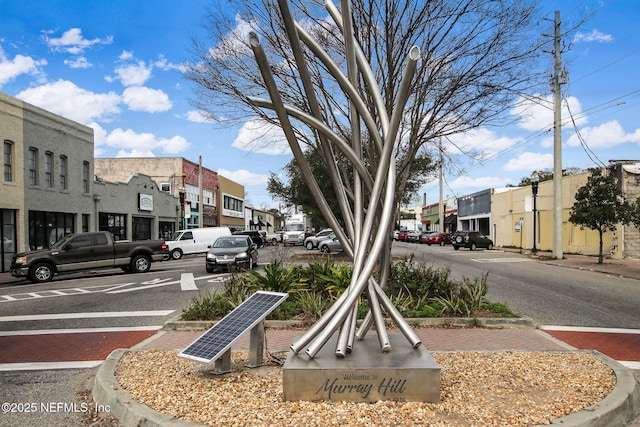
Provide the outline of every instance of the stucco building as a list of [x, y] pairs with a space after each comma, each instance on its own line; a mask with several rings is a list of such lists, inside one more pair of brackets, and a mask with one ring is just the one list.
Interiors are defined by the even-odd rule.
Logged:
[[[95, 158], [95, 172], [97, 177], [109, 181], [122, 181], [131, 175], [132, 170], [149, 176], [159, 185], [161, 190], [179, 198], [183, 198], [182, 209], [179, 215], [181, 219], [179, 227], [184, 229], [201, 227], [224, 226], [243, 227], [244, 207], [244, 186], [218, 175], [218, 173], [189, 160], [181, 157], [159, 158]], [[202, 191], [202, 203], [200, 203], [200, 191]], [[236, 212], [240, 212], [239, 218]]]
[[92, 129], [4, 94], [0, 92], [0, 137], [3, 143], [3, 175], [0, 181], [0, 238], [2, 242], [0, 249], [0, 271], [8, 272], [12, 256], [18, 252], [48, 247], [59, 238], [68, 233], [109, 229], [118, 239], [141, 240], [159, 238], [176, 227], [178, 199], [161, 190], [150, 177], [128, 172], [127, 178], [113, 183], [94, 180], [94, 142]]

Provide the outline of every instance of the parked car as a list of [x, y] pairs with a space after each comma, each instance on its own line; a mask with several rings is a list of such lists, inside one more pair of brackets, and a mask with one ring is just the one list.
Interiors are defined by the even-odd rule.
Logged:
[[170, 259], [179, 260], [184, 255], [190, 254], [205, 253], [208, 251], [208, 247], [219, 237], [226, 235], [231, 235], [231, 231], [229, 227], [207, 227], [203, 228], [197, 228], [185, 230], [179, 230], [173, 233], [172, 238], [166, 242], [169, 248]]
[[312, 236], [308, 237], [304, 240], [304, 245], [306, 249], [311, 250], [317, 248], [320, 241], [330, 238], [331, 235], [336, 236], [333, 233], [332, 229], [324, 229]]
[[344, 250], [340, 242], [334, 233], [331, 238], [320, 241], [318, 248], [321, 252], [326, 254], [333, 253], [338, 253]]
[[395, 241], [399, 240], [399, 231], [397, 230], [396, 229], [393, 233], [393, 240], [395, 240]]
[[266, 237], [261, 234], [258, 230], [242, 230], [240, 231], [235, 231], [232, 235], [242, 235], [250, 237], [254, 244], [255, 243], [257, 248], [261, 248], [267, 244]]
[[108, 231], [67, 234], [52, 245], [51, 248], [19, 253], [13, 256], [10, 270], [13, 277], [26, 277], [34, 283], [41, 283], [51, 281], [54, 275], [91, 269], [120, 267], [125, 272], [143, 273], [150, 270], [152, 262], [168, 258], [168, 245], [162, 240], [128, 241], [115, 241], [112, 234]]
[[418, 231], [409, 231], [406, 236], [405, 241], [409, 243], [418, 243], [420, 239], [420, 234], [422, 234]]
[[237, 268], [245, 268], [252, 269], [258, 263], [258, 253], [257, 246], [248, 235], [233, 235], [218, 238], [210, 247], [209, 251], [206, 256], [206, 272], [211, 273], [217, 270], [228, 269], [233, 266]]
[[277, 231], [273, 233], [268, 233], [266, 236], [266, 242], [271, 245], [275, 246], [279, 243], [283, 243], [283, 231]]
[[454, 233], [452, 237], [452, 243], [454, 250], [458, 250], [462, 247], [467, 248], [474, 250], [478, 248], [485, 248], [489, 250], [493, 249], [493, 241], [488, 237], [484, 235], [477, 231], [459, 231]]
[[450, 235], [448, 234], [437, 232], [433, 232], [425, 235], [421, 242], [426, 244], [430, 246], [430, 245], [435, 244], [442, 246], [447, 245], [452, 243]]

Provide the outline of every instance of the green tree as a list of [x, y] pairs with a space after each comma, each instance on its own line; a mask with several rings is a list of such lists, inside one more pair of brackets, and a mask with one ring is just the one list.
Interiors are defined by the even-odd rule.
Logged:
[[575, 196], [576, 200], [570, 212], [569, 221], [576, 225], [580, 225], [581, 229], [588, 228], [599, 232], [599, 263], [603, 263], [603, 234], [608, 231], [615, 231], [619, 224], [640, 223], [640, 198], [633, 203], [626, 201], [613, 176], [609, 175], [603, 175], [601, 169], [593, 169], [591, 175], [584, 186], [579, 188]]

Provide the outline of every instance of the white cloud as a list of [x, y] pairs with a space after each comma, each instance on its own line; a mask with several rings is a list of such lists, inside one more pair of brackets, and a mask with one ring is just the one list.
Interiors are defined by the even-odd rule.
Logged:
[[[518, 126], [528, 131], [534, 132], [552, 129], [554, 121], [554, 104], [552, 95], [544, 96], [538, 94], [527, 99], [521, 98], [517, 103], [517, 107], [511, 110], [512, 115], [519, 117]], [[588, 122], [588, 117], [582, 113], [582, 107], [578, 99], [574, 97], [567, 97], [562, 104], [562, 117], [565, 119], [573, 115], [577, 126], [582, 126]]]
[[118, 105], [121, 101], [119, 96], [112, 92], [101, 94], [88, 91], [77, 86], [73, 83], [65, 80], [57, 80], [59, 81], [24, 90], [16, 95], [17, 98], [59, 115], [84, 124], [94, 121], [102, 121], [109, 120], [111, 116], [121, 113]]
[[152, 64], [156, 67], [161, 69], [165, 71], [174, 70], [181, 71], [185, 70], [182, 64], [175, 64], [170, 62], [162, 55], [160, 55], [158, 60]]
[[261, 174], [257, 174], [244, 169], [233, 171], [221, 168], [223, 169], [218, 169], [218, 174], [246, 186], [266, 185], [269, 177], [269, 175]]
[[47, 60], [35, 60], [29, 56], [17, 55], [11, 60], [7, 58], [2, 48], [0, 46], [0, 87], [6, 83], [23, 74], [27, 74], [36, 75], [40, 74], [39, 67], [43, 66], [47, 64]]
[[[115, 79], [119, 79], [122, 85], [127, 86], [141, 86], [151, 77], [152, 66], [147, 66], [143, 61], [139, 61], [135, 64], [129, 64], [118, 66], [115, 70], [116, 75]], [[115, 77], [106, 77], [107, 81], [113, 81]]]
[[525, 171], [538, 170], [553, 167], [553, 154], [546, 154], [529, 152], [525, 152], [516, 157], [518, 158], [511, 159], [505, 164], [503, 169], [506, 171]]
[[117, 158], [132, 157], [155, 157], [154, 153], [150, 151], [142, 152], [134, 149], [130, 151], [120, 150], [116, 155]]
[[578, 43], [583, 42], [587, 43], [592, 42], [605, 43], [609, 43], [613, 41], [613, 36], [609, 34], [605, 34], [597, 30], [598, 29], [593, 29], [591, 33], [587, 33], [577, 32], [573, 40], [573, 43]]
[[63, 33], [63, 35], [59, 38], [51, 38], [45, 35], [44, 39], [47, 44], [53, 51], [66, 52], [75, 55], [79, 55], [86, 49], [98, 44], [107, 45], [113, 43], [113, 37], [108, 35], [105, 39], [95, 38], [90, 40], [86, 39], [82, 36], [82, 30], [79, 28], [72, 28]]
[[107, 135], [103, 143], [109, 147], [122, 149], [119, 153], [147, 153], [142, 157], [148, 157], [150, 153], [153, 157], [153, 150], [159, 150], [167, 154], [174, 155], [185, 151], [190, 145], [186, 139], [180, 136], [175, 136], [169, 139], [163, 138], [159, 138], [153, 134], [149, 133], [137, 133], [130, 129], [124, 130], [117, 128]]
[[493, 155], [510, 147], [519, 141], [508, 137], [500, 137], [494, 132], [485, 128], [480, 128], [463, 134], [457, 134], [450, 137], [451, 145], [445, 148], [448, 151], [454, 153], [461, 151], [464, 153], [479, 152], [481, 157]]
[[254, 29], [251, 23], [245, 20], [238, 14], [235, 16], [236, 27], [219, 42], [215, 47], [211, 49], [209, 53], [212, 57], [221, 59], [239, 57], [250, 53], [250, 48], [248, 45], [248, 33]]
[[82, 56], [80, 56], [70, 60], [66, 60], [63, 62], [71, 68], [78, 69], [87, 69], [93, 66], [90, 64], [86, 58]]
[[[634, 133], [626, 133], [620, 124], [614, 120], [595, 127], [588, 127], [580, 129], [580, 134], [588, 146], [593, 149], [598, 148], [609, 148], [626, 143], [633, 143], [640, 144], [640, 129], [636, 129]], [[580, 142], [575, 132], [567, 141], [567, 145], [572, 146], [579, 146]]]
[[199, 111], [197, 110], [192, 110], [187, 113], [187, 120], [192, 122], [201, 123], [212, 123], [215, 121], [211, 120]]
[[232, 145], [232, 146], [242, 150], [257, 153], [272, 155], [280, 155], [290, 153], [290, 149], [283, 132], [281, 128], [274, 126], [259, 119], [255, 119], [244, 123]]
[[135, 87], [129, 87], [123, 92], [122, 99], [131, 111], [143, 111], [152, 113], [157, 112], [167, 111], [172, 108], [172, 104], [167, 94], [161, 90], [152, 89], [145, 87], [133, 86]]
[[448, 187], [455, 189], [462, 189], [475, 188], [479, 189], [496, 188], [504, 187], [510, 183], [510, 180], [506, 178], [496, 177], [482, 177], [472, 178], [468, 176], [462, 176], [448, 182]]

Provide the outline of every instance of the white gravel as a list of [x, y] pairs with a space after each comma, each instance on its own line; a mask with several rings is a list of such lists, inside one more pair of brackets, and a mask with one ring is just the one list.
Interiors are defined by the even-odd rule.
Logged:
[[232, 359], [235, 372], [220, 376], [211, 375], [206, 371], [212, 367], [178, 358], [176, 352], [159, 350], [126, 352], [116, 370], [119, 382], [136, 400], [159, 412], [187, 421], [208, 426], [377, 426], [526, 426], [549, 423], [554, 419], [579, 411], [603, 399], [613, 390], [616, 381], [615, 374], [606, 364], [592, 354], [572, 352], [431, 352], [441, 369], [441, 402], [437, 404], [380, 401], [376, 403], [318, 402], [284, 402], [282, 395], [282, 372], [280, 366], [267, 366], [256, 369], [244, 368], [248, 352], [232, 352]]

